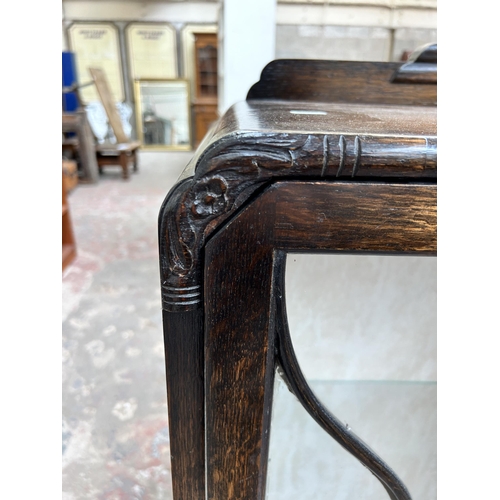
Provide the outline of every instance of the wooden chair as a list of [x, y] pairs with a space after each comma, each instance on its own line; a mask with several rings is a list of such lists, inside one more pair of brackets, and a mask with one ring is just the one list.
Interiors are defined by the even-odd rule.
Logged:
[[250, 89], [247, 100], [232, 107], [204, 139], [189, 165], [162, 205], [159, 221], [160, 261], [173, 490], [175, 500], [262, 500], [265, 495], [273, 384], [276, 367], [280, 365], [291, 390], [320, 426], [376, 475], [392, 500], [410, 500], [410, 493], [394, 471], [315, 397], [300, 370], [288, 331], [285, 306], [284, 267], [287, 252], [330, 252], [427, 255], [436, 255], [436, 187], [437, 167], [435, 58], [422, 64], [416, 55], [407, 64], [389, 63], [277, 60], [265, 67], [259, 82]]

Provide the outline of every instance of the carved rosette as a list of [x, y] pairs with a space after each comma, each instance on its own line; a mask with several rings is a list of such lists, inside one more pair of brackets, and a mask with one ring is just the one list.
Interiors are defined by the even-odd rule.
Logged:
[[201, 251], [208, 235], [230, 216], [262, 185], [274, 180], [286, 178], [322, 179], [327, 178], [349, 179], [355, 177], [383, 177], [387, 178], [420, 176], [423, 170], [427, 171], [430, 178], [436, 175], [436, 137], [382, 137], [318, 134], [271, 134], [259, 135], [242, 133], [219, 141], [208, 148], [199, 159], [194, 176], [176, 185], [165, 201], [160, 214], [160, 259], [163, 308], [170, 311], [185, 311], [200, 307], [202, 296], [202, 276]]

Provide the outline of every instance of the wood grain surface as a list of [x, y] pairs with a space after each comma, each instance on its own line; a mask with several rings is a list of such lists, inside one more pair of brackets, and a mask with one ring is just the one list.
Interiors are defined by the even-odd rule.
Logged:
[[[263, 499], [265, 494], [269, 432], [276, 345], [275, 341], [276, 315], [275, 300], [276, 250], [296, 251], [435, 255], [436, 249], [436, 186], [420, 184], [404, 185], [379, 183], [317, 182], [282, 181], [269, 187], [214, 234], [205, 245], [205, 383], [207, 499]], [[410, 499], [395, 475], [390, 487], [394, 499]], [[366, 448], [363, 456], [380, 473], [383, 462]]]
[[[261, 80], [249, 90], [247, 102], [234, 105], [214, 126], [163, 203], [159, 217], [160, 265], [172, 459], [172, 477], [175, 500], [264, 500], [274, 373], [278, 359], [294, 382], [299, 400], [326, 430], [378, 476], [392, 500], [407, 500], [411, 497], [395, 474], [375, 455], [352, 436], [335, 429], [335, 418], [319, 408], [301, 381], [298, 366], [293, 365], [293, 352], [280, 350], [286, 343], [282, 279], [284, 255], [288, 252], [436, 255], [436, 181], [437, 175], [436, 86], [422, 81], [391, 83], [391, 78], [403, 66], [399, 63], [377, 63], [279, 60], [269, 64], [262, 72]], [[425, 55], [419, 63], [430, 64]]]
[[315, 60], [295, 60], [283, 59], [273, 61], [266, 66], [262, 72], [259, 82], [252, 86], [247, 95], [247, 100], [256, 99], [273, 99], [299, 101], [334, 102], [348, 102], [372, 104], [379, 103], [405, 105], [437, 105], [437, 90], [435, 85], [424, 85], [412, 82], [402, 85], [392, 83], [391, 78], [403, 63], [360, 62]]

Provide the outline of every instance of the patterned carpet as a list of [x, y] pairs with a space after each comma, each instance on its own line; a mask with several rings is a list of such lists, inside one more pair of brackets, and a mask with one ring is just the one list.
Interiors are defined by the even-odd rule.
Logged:
[[159, 208], [165, 196], [190, 158], [190, 153], [150, 153], [140, 154], [139, 172], [124, 181], [119, 170], [106, 169], [96, 185], [79, 185], [68, 197], [77, 246], [78, 257], [63, 275], [63, 500], [126, 500], [171, 499], [170, 463], [158, 265], [157, 220]]

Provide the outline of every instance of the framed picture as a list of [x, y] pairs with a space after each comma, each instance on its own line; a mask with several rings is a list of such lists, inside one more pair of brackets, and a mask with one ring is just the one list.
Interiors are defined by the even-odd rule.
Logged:
[[[79, 84], [84, 84], [93, 80], [88, 68], [92, 67], [101, 68], [106, 74], [112, 95], [115, 102], [121, 102], [125, 99], [118, 28], [110, 23], [96, 23], [78, 22], [72, 24], [68, 30], [69, 43], [71, 51], [75, 53], [77, 75]], [[84, 105], [94, 101], [101, 102], [95, 85], [91, 85], [80, 89], [79, 93]]]
[[176, 29], [165, 23], [131, 23], [126, 27], [126, 32], [129, 60], [129, 69], [132, 80], [141, 79], [171, 79], [178, 78], [177, 65]]
[[148, 79], [144, 79], [134, 81], [138, 139], [142, 142], [143, 149], [186, 150], [191, 150], [191, 132], [189, 107], [190, 97], [188, 80], [178, 79]]

